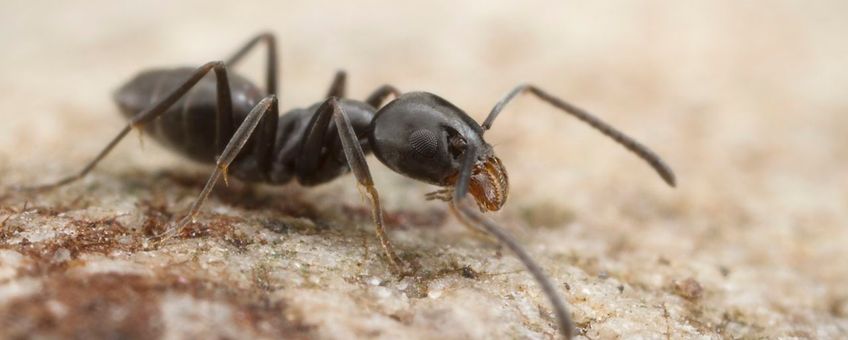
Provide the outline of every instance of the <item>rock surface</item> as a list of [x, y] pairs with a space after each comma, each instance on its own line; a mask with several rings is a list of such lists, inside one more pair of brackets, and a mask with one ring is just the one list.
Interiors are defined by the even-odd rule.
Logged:
[[[508, 228], [546, 270], [568, 302], [580, 332], [585, 338], [848, 338], [848, 146], [848, 76], [844, 1], [802, 3], [787, 1], [596, 2], [570, 5], [531, 1], [519, 3], [429, 1], [402, 7], [384, 0], [339, 4], [321, 0], [303, 4], [181, 2], [167, 5], [97, 1], [80, 4], [12, 0], [0, 4], [0, 172], [0, 337], [155, 338], [555, 338], [557, 333], [552, 310], [532, 279], [506, 250], [462, 228], [444, 205], [422, 199], [432, 188], [401, 177], [369, 158], [387, 213], [390, 235], [401, 256], [418, 270], [402, 279], [390, 273], [365, 208], [349, 175], [322, 187], [251, 187], [237, 182], [214, 192], [197, 222], [176, 239], [156, 247], [145, 240], [188, 208], [210, 170], [188, 163], [147, 139], [127, 138], [89, 177], [47, 194], [25, 195], [8, 190], [10, 186], [48, 181], [79, 170], [124, 124], [110, 101], [110, 93], [141, 68], [218, 60], [259, 30], [275, 31], [282, 46], [282, 103], [285, 108], [309, 106], [322, 96], [336, 67], [349, 70], [351, 95], [360, 99], [382, 83], [437, 92], [480, 119], [513, 85], [527, 80], [590, 110], [657, 150], [678, 171], [679, 187], [671, 191], [640, 161], [587, 127], [530, 98], [511, 104], [488, 135], [510, 172], [513, 192], [504, 209], [492, 217]], [[261, 58], [257, 53], [239, 71], [260, 80]]]

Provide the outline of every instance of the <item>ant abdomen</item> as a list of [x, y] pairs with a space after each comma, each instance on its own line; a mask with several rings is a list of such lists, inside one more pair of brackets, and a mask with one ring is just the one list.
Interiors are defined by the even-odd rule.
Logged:
[[[218, 111], [217, 100], [217, 83], [213, 73], [206, 74], [203, 78], [156, 119], [143, 126], [144, 133], [176, 152], [199, 162], [212, 164], [220, 151], [214, 141], [221, 140], [225, 142], [230, 139], [235, 128], [244, 120], [248, 113], [264, 96], [262, 91], [245, 78], [231, 72], [228, 76], [232, 101], [231, 122], [232, 127], [228, 130], [219, 128], [216, 116]], [[113, 97], [122, 114], [129, 120], [152, 107], [182, 85], [197, 69], [187, 68], [158, 69], [141, 72], [116, 91]]]

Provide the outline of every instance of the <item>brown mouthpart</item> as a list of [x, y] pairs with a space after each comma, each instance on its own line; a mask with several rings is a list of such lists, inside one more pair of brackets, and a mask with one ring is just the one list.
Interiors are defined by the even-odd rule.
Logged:
[[509, 189], [508, 176], [505, 168], [498, 157], [490, 156], [483, 161], [479, 161], [473, 166], [469, 187], [469, 191], [476, 201], [479, 207], [482, 212], [493, 211], [498, 211], [505, 203], [508, 196]]

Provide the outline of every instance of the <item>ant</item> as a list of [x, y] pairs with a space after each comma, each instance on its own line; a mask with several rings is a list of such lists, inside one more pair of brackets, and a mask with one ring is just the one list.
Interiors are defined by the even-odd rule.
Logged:
[[[480, 213], [499, 210], [506, 201], [509, 189], [507, 172], [491, 146], [483, 138], [502, 109], [519, 94], [529, 93], [590, 125], [645, 160], [671, 186], [675, 186], [675, 177], [671, 169], [649, 149], [591, 114], [531, 85], [519, 85], [498, 102], [481, 125], [451, 103], [434, 94], [423, 92], [402, 93], [391, 85], [380, 86], [364, 101], [345, 98], [347, 73], [338, 70], [324, 100], [304, 109], [298, 107], [280, 116], [277, 95], [277, 60], [276, 39], [272, 33], [262, 33], [253, 38], [226, 61], [213, 61], [196, 68], [154, 69], [142, 72], [119, 89], [113, 98], [129, 123], [78, 173], [51, 184], [31, 187], [24, 190], [47, 190], [68, 184], [85, 176], [134, 128], [152, 135], [158, 141], [190, 159], [217, 165], [201, 192], [183, 218], [159, 236], [164, 240], [178, 234], [186, 224], [193, 221], [221, 176], [227, 184], [229, 174], [243, 181], [284, 184], [294, 179], [306, 186], [318, 185], [352, 171], [360, 189], [369, 201], [377, 235], [392, 271], [403, 274], [402, 260], [397, 256], [385, 231], [380, 201], [365, 158], [369, 152], [395, 172], [442, 188], [426, 195], [426, 199], [446, 201], [457, 218], [470, 229], [487, 231], [514, 252], [540, 286], [552, 304], [563, 336], [570, 338], [575, 330], [565, 305], [550, 280], [520, 245], [497, 225]], [[228, 71], [261, 42], [267, 47], [266, 84], [264, 92], [243, 77]], [[383, 105], [390, 95], [395, 99]]]

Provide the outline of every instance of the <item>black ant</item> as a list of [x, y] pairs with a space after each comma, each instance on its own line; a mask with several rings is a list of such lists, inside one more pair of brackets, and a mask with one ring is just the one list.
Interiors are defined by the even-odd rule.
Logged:
[[[498, 102], [481, 126], [460, 109], [438, 96], [427, 92], [402, 93], [390, 84], [378, 88], [364, 101], [345, 98], [346, 75], [342, 70], [337, 73], [324, 100], [305, 109], [295, 109], [279, 116], [277, 93], [277, 57], [275, 37], [268, 32], [255, 37], [225, 62], [215, 61], [196, 68], [156, 69], [143, 72], [115, 92], [114, 99], [129, 122], [94, 159], [77, 174], [51, 184], [28, 188], [32, 190], [50, 189], [70, 183], [86, 175], [134, 128], [141, 129], [172, 149], [197, 161], [216, 164], [216, 168], [184, 218], [162, 235], [163, 240], [175, 235], [195, 217], [220, 177], [226, 182], [228, 173], [244, 181], [284, 184], [295, 178], [303, 185], [312, 186], [329, 181], [352, 170], [360, 188], [369, 201], [377, 235], [393, 270], [403, 274], [402, 261], [396, 254], [385, 232], [380, 202], [364, 155], [374, 153], [379, 160], [398, 173], [443, 188], [427, 195], [427, 200], [445, 200], [461, 222], [473, 229], [487, 231], [513, 251], [534, 277], [552, 303], [561, 330], [566, 337], [571, 337], [574, 329], [564, 303], [543, 271], [513, 238], [479, 212], [498, 211], [508, 197], [508, 178], [505, 168], [483, 136], [503, 108], [519, 94], [529, 93], [587, 123], [647, 161], [669, 185], [675, 186], [675, 177], [670, 168], [649, 149], [590, 114], [532, 85], [519, 85]], [[266, 86], [265, 93], [243, 77], [228, 72], [261, 41], [267, 46]], [[390, 94], [396, 98], [383, 106]], [[477, 207], [466, 197], [470, 193]]]

